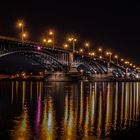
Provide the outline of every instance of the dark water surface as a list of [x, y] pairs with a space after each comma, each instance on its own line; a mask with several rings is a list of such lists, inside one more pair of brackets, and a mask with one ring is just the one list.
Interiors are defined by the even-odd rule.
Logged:
[[56, 140], [89, 140], [108, 139], [106, 140], [115, 139], [121, 139], [117, 136], [126, 136], [128, 135], [139, 126], [140, 98], [140, 83], [136, 82], [93, 82], [95, 83], [83, 82], [74, 83], [68, 82], [47, 82], [33, 81], [35, 82], [27, 81], [0, 81], [0, 140]]

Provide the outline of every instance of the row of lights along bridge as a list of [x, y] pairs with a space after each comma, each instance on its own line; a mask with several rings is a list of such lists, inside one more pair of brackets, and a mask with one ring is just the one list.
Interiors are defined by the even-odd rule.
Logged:
[[[135, 65], [127, 60], [127, 59], [122, 58], [117, 55], [118, 54], [112, 55], [114, 54], [110, 51], [103, 51], [103, 48], [101, 47], [98, 48], [96, 52], [91, 50], [91, 47], [89, 42], [85, 42], [83, 46], [84, 46], [83, 48], [79, 48], [79, 49], [80, 50], [76, 51], [75, 47], [77, 40], [78, 39], [73, 36], [72, 36], [68, 38], [67, 37], [67, 42], [69, 43], [64, 43], [63, 48], [66, 50], [72, 50], [74, 54], [76, 52], [82, 55], [83, 54], [89, 55], [91, 57], [98, 57], [100, 59], [105, 59], [105, 58], [109, 59], [110, 62], [113, 62], [113, 59], [118, 66], [119, 64], [120, 63], [126, 67], [130, 67], [137, 70], [139, 72], [140, 72], [140, 68]], [[49, 45], [50, 47], [51, 45], [54, 50], [55, 46], [55, 32], [52, 30], [51, 29], [48, 33], [49, 37], [48, 38], [44, 37], [42, 40], [42, 44], [46, 45], [45, 46]], [[25, 30], [25, 25], [23, 20], [21, 20], [17, 22], [17, 27], [21, 29], [20, 36], [22, 43], [23, 44], [26, 39], [27, 41], [28, 35], [28, 34]], [[71, 47], [72, 45], [72, 49]]]

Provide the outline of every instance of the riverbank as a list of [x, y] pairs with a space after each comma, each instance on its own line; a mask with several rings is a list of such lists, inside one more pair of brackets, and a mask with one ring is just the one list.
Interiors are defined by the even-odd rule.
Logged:
[[140, 82], [140, 79], [124, 78], [119, 78], [107, 77], [101, 78], [103, 77], [98, 78], [100, 77], [93, 77], [77, 76], [79, 75], [75, 76], [71, 76], [66, 74], [60, 73], [54, 73], [56, 74], [44, 75], [33, 75], [19, 76], [21, 77], [14, 75], [5, 75], [7, 74], [3, 75], [5, 74], [0, 75], [0, 80], [28, 80], [26, 81], [30, 80], [28, 81], [37, 80], [47, 81], [54, 82], [59, 82], [63, 81], [61, 82], [74, 81], [83, 81], [98, 82]]

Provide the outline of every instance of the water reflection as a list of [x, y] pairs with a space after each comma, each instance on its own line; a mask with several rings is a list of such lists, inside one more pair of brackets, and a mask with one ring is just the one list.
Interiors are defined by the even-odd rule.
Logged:
[[15, 123], [15, 126], [11, 132], [12, 138], [14, 140], [30, 140], [31, 136], [30, 126], [29, 121], [28, 111], [26, 105], [25, 105], [22, 111], [22, 113], [20, 117], [18, 118], [17, 119]]
[[47, 140], [45, 139], [50, 140], [54, 140], [55, 138], [55, 129], [54, 131], [55, 127], [55, 116], [53, 108], [53, 101], [51, 97], [49, 97], [47, 101], [45, 97], [44, 102], [43, 116], [41, 124], [40, 134], [41, 140]]
[[[0, 97], [0, 105], [5, 105], [1, 100], [2, 99], [6, 102], [9, 109], [5, 113], [10, 114], [12, 109], [12, 115], [5, 120], [11, 124], [7, 131], [9, 131], [11, 139], [16, 140], [22, 139], [25, 140], [31, 139], [42, 140], [46, 140], [65, 139], [69, 140], [74, 139], [82, 139], [84, 140], [101, 138], [105, 137], [109, 137], [113, 134], [132, 127], [134, 126], [139, 118], [140, 104], [140, 83], [135, 82], [135, 83], [116, 82], [116, 83], [103, 82], [87, 83], [89, 82], [71, 83], [59, 83], [55, 82], [51, 83], [39, 82], [22, 82], [12, 81], [11, 83], [1, 82], [0, 85], [1, 96]], [[6, 86], [10, 88], [4, 88], [6, 84]], [[0, 131], [3, 131], [0, 126]], [[11, 98], [9, 99], [9, 93]], [[2, 109], [0, 112], [2, 115]], [[1, 120], [0, 125], [2, 125]]]

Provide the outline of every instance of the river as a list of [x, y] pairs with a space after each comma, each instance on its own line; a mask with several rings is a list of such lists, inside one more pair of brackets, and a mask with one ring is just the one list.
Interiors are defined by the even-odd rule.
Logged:
[[115, 139], [119, 139], [122, 137], [129, 137], [129, 135], [133, 137], [134, 136], [129, 134], [138, 127], [140, 118], [139, 116], [140, 108], [140, 83], [136, 82], [86, 82], [82, 81], [76, 82], [54, 82], [32, 81], [0, 81], [0, 140], [66, 140], [96, 140], [105, 139], [110, 140]]

